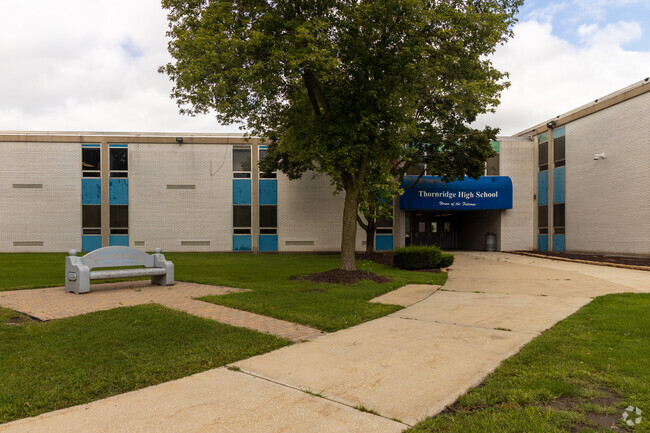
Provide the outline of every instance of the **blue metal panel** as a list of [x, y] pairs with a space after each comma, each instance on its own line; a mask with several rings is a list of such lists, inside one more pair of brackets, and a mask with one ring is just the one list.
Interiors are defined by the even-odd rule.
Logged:
[[109, 238], [109, 245], [112, 246], [129, 246], [129, 236], [127, 235], [110, 235]]
[[110, 144], [109, 147], [112, 148], [128, 148], [128, 144]]
[[564, 166], [553, 169], [553, 203], [565, 203], [565, 166]]
[[538, 235], [538, 250], [541, 251], [548, 251], [548, 235]]
[[82, 148], [100, 148], [100, 144], [82, 144]]
[[400, 200], [400, 208], [408, 210], [466, 210], [489, 209], [512, 209], [512, 180], [506, 176], [485, 176], [476, 180], [465, 177], [462, 181], [443, 182], [441, 177], [435, 176], [423, 176], [417, 184], [413, 185], [418, 176], [405, 176], [402, 187], [406, 189]]
[[102, 247], [102, 237], [99, 235], [82, 235], [82, 251], [89, 252]]
[[109, 197], [110, 195], [109, 204], [112, 205], [129, 205], [128, 194], [128, 187], [129, 183], [128, 179], [118, 178], [113, 178], [109, 180]]
[[278, 235], [259, 235], [259, 251], [266, 252], [278, 251]]
[[233, 235], [233, 251], [252, 251], [252, 235]]
[[566, 129], [563, 125], [563, 127], [558, 128], [553, 131], [553, 136], [554, 138], [558, 138], [565, 135], [566, 131]]
[[393, 234], [376, 234], [375, 237], [375, 251], [393, 251]]
[[548, 204], [548, 171], [543, 171], [538, 173], [538, 205], [544, 205]]
[[233, 204], [238, 205], [252, 205], [251, 192], [251, 179], [233, 179]]
[[97, 178], [82, 178], [82, 205], [101, 205], [101, 180]]
[[563, 235], [553, 235], [553, 251], [561, 252], [565, 251], [565, 235], [561, 234]]
[[277, 205], [277, 179], [260, 179], [259, 182], [259, 205]]

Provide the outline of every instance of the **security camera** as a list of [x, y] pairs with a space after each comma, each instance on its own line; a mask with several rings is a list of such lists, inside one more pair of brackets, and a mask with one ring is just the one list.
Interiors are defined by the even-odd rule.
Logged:
[[595, 154], [593, 159], [596, 160], [604, 159], [605, 157], [605, 153], [603, 152], [604, 153], [596, 154]]

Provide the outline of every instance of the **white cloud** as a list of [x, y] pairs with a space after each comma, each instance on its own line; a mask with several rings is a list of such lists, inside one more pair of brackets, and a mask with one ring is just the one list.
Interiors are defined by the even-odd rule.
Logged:
[[166, 17], [158, 0], [64, 0], [54, 3], [43, 0], [3, 0], [0, 10], [3, 21], [0, 34], [0, 129], [13, 130], [189, 131], [196, 132], [238, 132], [237, 126], [220, 126], [212, 115], [193, 118], [179, 115], [175, 102], [169, 98], [172, 84], [167, 77], [158, 73], [157, 68], [171, 60], [166, 50]]
[[509, 135], [543, 122], [638, 81], [650, 75], [650, 52], [636, 52], [624, 50], [620, 45], [641, 36], [641, 27], [635, 23], [622, 22], [609, 24], [603, 28], [595, 26], [583, 27], [580, 32], [584, 44], [575, 45], [553, 35], [551, 24], [530, 20], [516, 25], [514, 38], [498, 49], [493, 58], [494, 67], [510, 72], [511, 87], [504, 91], [497, 112], [480, 116], [474, 126], [480, 127], [486, 124], [501, 128], [502, 135]]
[[[170, 60], [167, 50], [166, 17], [158, 0], [28, 0], [0, 0], [0, 11], [3, 24], [0, 29], [0, 130], [53, 130], [239, 132], [237, 125], [222, 126], [210, 115], [193, 118], [179, 115], [175, 102], [169, 98], [172, 85], [166, 76], [157, 73], [157, 68]], [[565, 112], [650, 75], [650, 52], [625, 51], [620, 45], [642, 37], [640, 24], [632, 22], [611, 23], [603, 26], [586, 24], [579, 28], [580, 41], [573, 44], [552, 35], [551, 18], [570, 9], [597, 16], [613, 5], [640, 4], [648, 0], [567, 0], [553, 3], [547, 9], [529, 11], [526, 20], [515, 27], [515, 37], [496, 52], [492, 60], [497, 68], [510, 72], [511, 88], [505, 91], [497, 113], [481, 116], [477, 123], [501, 127], [503, 133], [511, 134]]]

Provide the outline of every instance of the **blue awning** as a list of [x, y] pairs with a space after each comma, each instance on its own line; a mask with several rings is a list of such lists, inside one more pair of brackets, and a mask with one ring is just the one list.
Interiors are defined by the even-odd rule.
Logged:
[[400, 200], [400, 208], [406, 210], [469, 210], [492, 209], [512, 209], [512, 180], [506, 176], [484, 176], [476, 180], [466, 177], [462, 180], [445, 183], [440, 176], [423, 176], [413, 187], [407, 188], [417, 180], [418, 176], [405, 176], [401, 187], [406, 189]]

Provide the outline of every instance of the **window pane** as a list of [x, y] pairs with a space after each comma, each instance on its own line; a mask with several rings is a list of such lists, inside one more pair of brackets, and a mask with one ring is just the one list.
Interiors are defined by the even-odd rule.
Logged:
[[486, 173], [489, 176], [495, 176], [499, 175], [499, 159], [498, 154], [497, 156], [491, 157], [487, 160], [487, 164]]
[[[548, 142], [544, 142], [539, 144], [539, 161], [540, 171], [544, 170], [548, 168]], [[546, 167], [547, 168], [542, 168], [542, 167]]]
[[277, 227], [277, 206], [259, 206], [260, 218], [260, 227]]
[[556, 227], [565, 227], [565, 205], [563, 204], [555, 204], [553, 207], [553, 226]]
[[127, 178], [128, 176], [128, 172], [110, 172], [110, 177], [113, 178]]
[[110, 205], [110, 228], [119, 227], [128, 227], [128, 205]]
[[233, 149], [233, 171], [251, 171], [251, 149]]
[[121, 170], [125, 171], [128, 170], [128, 148], [110, 148], [110, 170]]
[[267, 150], [268, 149], [259, 149], [259, 161], [260, 161], [266, 156]]
[[82, 170], [100, 170], [100, 148], [82, 148]]
[[557, 163], [554, 165], [558, 166], [557, 162], [562, 161], [562, 163], [565, 159], [565, 136], [563, 136], [556, 139], [554, 139], [554, 161]]
[[538, 209], [538, 227], [548, 227], [548, 207], [549, 206], [545, 205], [543, 206], [539, 206]]
[[393, 222], [392, 218], [381, 217], [378, 223], [377, 227], [393, 227]]
[[413, 165], [408, 168], [406, 174], [408, 175], [412, 175], [419, 176], [423, 171], [425, 167], [424, 164], [416, 164], [418, 165]]
[[101, 205], [82, 205], [82, 227], [91, 227], [95, 228], [97, 227], [101, 227]]
[[251, 227], [251, 206], [245, 205], [234, 205], [233, 208], [233, 227]]

